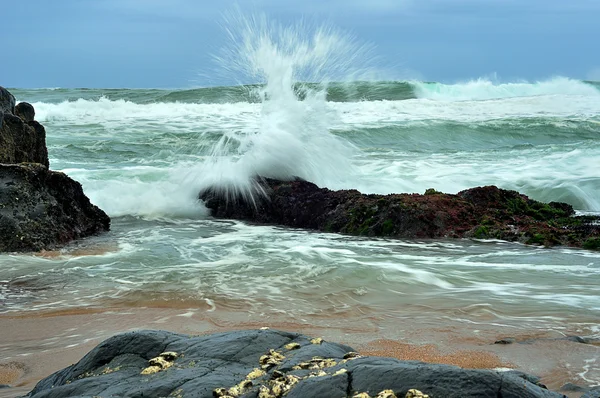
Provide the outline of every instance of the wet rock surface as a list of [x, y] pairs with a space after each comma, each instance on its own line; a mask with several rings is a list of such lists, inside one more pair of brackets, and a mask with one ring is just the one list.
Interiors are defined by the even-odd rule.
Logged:
[[430, 189], [424, 194], [366, 195], [354, 190], [332, 191], [303, 180], [283, 181], [257, 177], [257, 190], [265, 193], [255, 196], [254, 200], [248, 200], [241, 196], [228, 198], [224, 193], [216, 189], [209, 189], [200, 193], [199, 197], [217, 218], [236, 219], [265, 224], [272, 224], [323, 231], [375, 237], [416, 238], [464, 238], [497, 239], [547, 246], [561, 245], [591, 249], [600, 249], [600, 217], [590, 216], [576, 216], [571, 205], [556, 202], [544, 203], [533, 200], [520, 193], [491, 186], [473, 188], [454, 194], [446, 194]]
[[323, 341], [315, 343], [305, 335], [274, 330], [250, 330], [202, 336], [190, 336], [161, 331], [137, 331], [114, 336], [90, 351], [81, 361], [42, 380], [27, 396], [38, 398], [91, 397], [262, 397], [384, 397], [501, 397], [505, 398], [564, 397], [535, 384], [536, 378], [519, 372], [499, 372], [491, 370], [469, 370], [447, 365], [439, 365], [377, 357], [360, 357], [349, 346]]
[[0, 252], [8, 252], [39, 251], [45, 249], [55, 249], [77, 239], [108, 230], [110, 226], [110, 219], [104, 212], [90, 202], [83, 192], [81, 185], [62, 173], [48, 170], [49, 164], [46, 142], [46, 133], [44, 127], [34, 119], [35, 111], [32, 105], [27, 103], [20, 103], [15, 106], [15, 98], [5, 89], [0, 86], [0, 104], [2, 116], [0, 127]]
[[0, 87], [0, 112], [5, 113], [11, 114], [14, 112], [15, 102], [16, 104], [15, 98], [8, 90], [1, 86]]
[[73, 240], [108, 230], [110, 226], [110, 219], [104, 212], [90, 202], [83, 192], [81, 185], [63, 173], [49, 170], [40, 164], [31, 163], [29, 164], [0, 165], [0, 252], [27, 251], [37, 251], [61, 246]]
[[14, 97], [0, 86], [0, 98], [2, 95], [2, 89], [12, 97], [12, 101], [4, 101], [0, 126], [0, 163], [10, 164], [27, 162], [32, 163], [39, 163], [49, 168], [49, 163], [46, 142], [46, 133], [44, 128], [41, 124], [34, 120], [35, 112], [32, 105], [25, 103], [21, 103], [14, 107]]

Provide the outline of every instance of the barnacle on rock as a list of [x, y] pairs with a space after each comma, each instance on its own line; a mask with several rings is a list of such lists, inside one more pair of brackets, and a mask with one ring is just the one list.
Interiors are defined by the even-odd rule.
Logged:
[[175, 352], [163, 352], [158, 356], [166, 360], [171, 362], [178, 358], [179, 356], [179, 354]]
[[147, 362], [151, 365], [142, 370], [141, 374], [147, 375], [156, 373], [162, 370], [167, 369], [173, 365], [173, 361], [179, 357], [178, 353], [172, 352], [162, 352], [158, 357], [152, 358]]
[[267, 386], [262, 385], [259, 387], [259, 391], [258, 398], [277, 398], [271, 391]]
[[272, 357], [277, 360], [281, 360], [285, 359], [285, 356], [282, 354], [272, 349], [269, 352]]
[[159, 356], [160, 357], [156, 357], [149, 360], [149, 364], [153, 366], [157, 366], [163, 368], [161, 369], [165, 369], [171, 366], [172, 364], [172, 362], [170, 362]]
[[314, 365], [313, 364], [308, 362], [302, 362], [297, 365], [296, 365], [291, 369], [296, 370], [307, 369], [312, 368], [310, 367]]
[[247, 389], [253, 385], [253, 383], [249, 380], [243, 380], [237, 385], [232, 387], [227, 390], [228, 395], [232, 396], [233, 397], [237, 397], [241, 395], [246, 392]]
[[341, 369], [340, 369], [333, 374], [333, 376], [335, 376], [347, 373], [347, 369], [343, 368]]
[[429, 398], [429, 395], [425, 394], [422, 392], [416, 389], [411, 389], [406, 393], [405, 398]]
[[378, 393], [375, 398], [397, 398], [393, 390], [389, 390], [384, 390]]
[[[311, 369], [321, 369], [335, 366], [337, 363], [334, 359], [328, 358], [326, 359], [321, 357], [315, 356], [310, 361], [310, 362], [306, 368]], [[298, 366], [302, 366], [306, 363], [302, 363]]]
[[362, 393], [355, 393], [352, 398], [371, 398], [369, 394], [364, 392], [360, 392]]
[[317, 371], [319, 372], [313, 372], [307, 377], [318, 377], [327, 376], [328, 374], [322, 370]]
[[310, 340], [311, 343], [317, 345], [321, 345], [324, 340], [321, 338], [314, 338]]
[[290, 350], [299, 349], [301, 347], [299, 343], [293, 342], [284, 346], [285, 349]]
[[158, 372], [162, 370], [163, 369], [159, 366], [149, 366], [142, 370], [141, 374], [146, 375], [153, 374]]
[[258, 368], [254, 368], [246, 377], [246, 379], [251, 380], [253, 380], [260, 377], [265, 375], [267, 373], [263, 370]]
[[352, 359], [361, 357], [361, 355], [359, 353], [351, 351], [352, 352], [348, 352], [342, 357], [345, 359]]

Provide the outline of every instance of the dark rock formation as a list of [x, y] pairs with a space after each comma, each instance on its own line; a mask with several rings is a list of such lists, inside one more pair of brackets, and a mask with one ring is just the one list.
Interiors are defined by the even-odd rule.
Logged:
[[359, 393], [367, 393], [373, 397], [385, 390], [390, 390], [398, 397], [404, 397], [411, 388], [433, 397], [524, 398], [563, 396], [532, 383], [537, 378], [518, 372], [500, 372], [489, 370], [466, 370], [454, 366], [430, 364], [376, 357], [359, 357], [350, 347], [334, 343], [315, 341], [303, 335], [273, 330], [252, 330], [193, 337], [161, 331], [138, 331], [115, 336], [100, 344], [77, 363], [54, 374], [39, 382], [27, 396], [32, 398], [103, 397], [253, 397], [287, 397], [292, 398], [321, 397], [352, 397]]
[[0, 112], [7, 114], [11, 114], [14, 112], [15, 102], [15, 97], [7, 90], [4, 87], [0, 86]]
[[91, 203], [84, 194], [80, 184], [62, 173], [48, 170], [49, 165], [47, 149], [45, 141], [46, 135], [45, 128], [34, 119], [35, 111], [29, 103], [20, 103], [15, 108], [15, 99], [8, 91], [0, 86], [0, 106], [2, 110], [2, 122], [0, 126], [0, 252], [9, 251], [38, 251], [44, 249], [56, 248], [73, 240], [109, 229], [110, 220], [106, 214]]
[[228, 198], [218, 189], [210, 189], [200, 193], [200, 197], [211, 211], [214, 217], [245, 220], [258, 223], [283, 225], [293, 227], [366, 236], [406, 238], [491, 238], [550, 246], [563, 245], [593, 249], [600, 248], [600, 227], [598, 217], [575, 217], [573, 208], [569, 204], [552, 202], [547, 204], [533, 200], [515, 191], [504, 190], [491, 186], [468, 189], [455, 195], [441, 193], [431, 189], [423, 195], [417, 194], [366, 195], [354, 190], [333, 191], [299, 179], [292, 181], [281, 181], [270, 179], [258, 179], [260, 187], [257, 191], [264, 191], [265, 195], [258, 195], [253, 202], [240, 197]]
[[110, 218], [101, 210], [92, 204], [84, 194], [81, 185], [61, 172], [50, 171], [40, 164], [28, 164], [0, 165], [0, 251], [36, 251], [58, 247], [76, 239], [109, 230]]
[[27, 123], [34, 121], [35, 115], [35, 111], [34, 107], [30, 104], [26, 102], [21, 102], [15, 106], [15, 112], [14, 110], [15, 115], [20, 117], [22, 119]]
[[[14, 107], [14, 96], [0, 86], [0, 103], [4, 112], [0, 126], [0, 163], [6, 163], [10, 164], [26, 162], [35, 163], [39, 163], [49, 167], [49, 163], [46, 142], [46, 133], [44, 127], [40, 124], [33, 120], [35, 113], [33, 106], [27, 103], [21, 103]], [[7, 98], [3, 103], [2, 98]]]

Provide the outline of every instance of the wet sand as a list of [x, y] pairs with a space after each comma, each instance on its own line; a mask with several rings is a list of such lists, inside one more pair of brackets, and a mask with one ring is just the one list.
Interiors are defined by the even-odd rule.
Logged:
[[[424, 320], [418, 323], [409, 319], [400, 320], [366, 316], [359, 319], [342, 318], [289, 320], [284, 315], [277, 317], [219, 308], [211, 312], [203, 308], [184, 308], [177, 306], [156, 305], [151, 307], [76, 308], [50, 312], [25, 312], [0, 315], [0, 384], [10, 384], [12, 388], [0, 388], [0, 397], [13, 397], [25, 394], [41, 379], [52, 373], [76, 362], [97, 344], [116, 333], [140, 329], [161, 329], [188, 334], [205, 334], [230, 330], [258, 328], [263, 326], [302, 333], [350, 345], [365, 355], [389, 356], [404, 360], [421, 360], [427, 362], [452, 364], [468, 368], [512, 368], [538, 375], [549, 388], [556, 390], [568, 382], [586, 386], [586, 375], [580, 376], [588, 359], [600, 356], [600, 347], [560, 339], [561, 335], [536, 330], [511, 336], [518, 342], [506, 345], [494, 344], [496, 340], [507, 337], [508, 331], [493, 327], [465, 328], [459, 325], [428, 324]], [[565, 393], [570, 397], [580, 397], [580, 393]]]

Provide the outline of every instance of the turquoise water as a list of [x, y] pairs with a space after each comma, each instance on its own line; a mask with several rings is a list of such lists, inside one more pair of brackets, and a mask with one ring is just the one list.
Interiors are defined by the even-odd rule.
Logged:
[[[599, 253], [565, 249], [545, 249], [498, 242], [456, 241], [431, 242], [374, 240], [214, 220], [195, 198], [201, 187], [224, 175], [223, 164], [214, 163], [215, 145], [229, 137], [218, 158], [242, 162], [244, 142], [236, 138], [260, 135], [265, 112], [260, 103], [192, 100], [190, 96], [207, 91], [225, 96], [248, 89], [238, 87], [176, 91], [144, 90], [13, 90], [18, 99], [34, 103], [38, 120], [47, 127], [51, 168], [64, 171], [80, 182], [91, 199], [113, 217], [113, 232], [81, 244], [99, 244], [111, 247], [109, 254], [74, 257], [66, 250], [61, 258], [2, 255], [3, 312], [79, 306], [105, 305], [110, 300], [192, 300], [200, 303], [242, 301], [255, 311], [288, 311], [291, 318], [306, 315], [308, 301], [298, 309], [297, 303], [312, 297], [316, 285], [327, 299], [310, 307], [317, 312], [348, 310], [356, 302], [388, 312], [413, 306], [430, 306], [438, 316], [449, 316], [445, 312], [481, 304], [500, 319], [513, 315], [526, 318], [543, 310], [549, 324], [592, 324], [599, 319], [600, 290], [593, 281], [600, 273]], [[495, 88], [500, 98], [462, 100], [451, 97], [465, 87], [440, 85], [430, 92], [450, 92], [445, 99], [413, 98], [398, 100], [323, 101], [322, 105], [333, 115], [328, 134], [344, 144], [349, 170], [335, 170], [338, 153], [312, 159], [324, 171], [331, 167], [336, 172], [303, 176], [332, 189], [355, 188], [367, 193], [422, 192], [431, 187], [451, 193], [474, 186], [491, 184], [520, 191], [536, 199], [567, 201], [583, 212], [599, 212], [600, 174], [600, 92], [595, 85], [564, 78], [521, 87], [522, 92], [506, 98], [506, 86], [480, 82], [488, 98]], [[371, 83], [375, 95], [387, 97], [386, 91], [411, 91], [416, 98], [421, 87], [433, 87], [432, 83]], [[369, 84], [356, 83], [365, 97]], [[308, 141], [303, 143], [309, 152], [318, 148]], [[567, 95], [555, 92], [567, 86]]]

